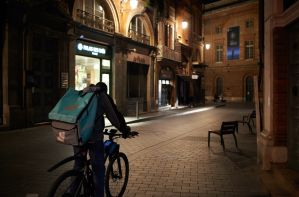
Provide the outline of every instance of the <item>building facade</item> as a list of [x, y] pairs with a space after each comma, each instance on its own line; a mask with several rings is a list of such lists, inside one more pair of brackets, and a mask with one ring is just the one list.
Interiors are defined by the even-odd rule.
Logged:
[[164, 5], [163, 14], [159, 17], [157, 27], [158, 33], [157, 40], [157, 47], [158, 51], [157, 55], [156, 78], [156, 109], [161, 110], [168, 109], [172, 107], [176, 107], [188, 105], [191, 97], [193, 97], [194, 102], [203, 102], [202, 95], [202, 89], [201, 84], [203, 73], [196, 72], [196, 68], [193, 66], [202, 63], [202, 58], [203, 46], [201, 34], [202, 8], [202, 1], [186, 0], [188, 1], [164, 1]]
[[[9, 0], [3, 2], [2, 41], [2, 60], [1, 64], [2, 72], [1, 104], [0, 108], [1, 112], [0, 123], [10, 129], [16, 129], [30, 127], [36, 124], [48, 122], [48, 114], [69, 88], [78, 90], [101, 81], [107, 84], [109, 93], [114, 100], [120, 112], [125, 115], [133, 115], [137, 113], [145, 113], [157, 110], [166, 106], [172, 107], [188, 103], [188, 97], [194, 93], [191, 78], [193, 72], [192, 59], [197, 59], [197, 63], [203, 61], [198, 57], [203, 46], [200, 35], [200, 29], [192, 30], [201, 19], [201, 2], [191, 0], [184, 3], [167, 0], [159, 3], [160, 12], [155, 12], [155, 1], [119, 0], [66, 0], [62, 1], [48, 0]], [[182, 87], [182, 97], [178, 98], [178, 86]], [[183, 31], [182, 22], [187, 22], [188, 26]], [[183, 76], [180, 83], [177, 81], [178, 73]], [[193, 55], [193, 51], [197, 51], [197, 55]], [[196, 12], [196, 18], [191, 16]], [[193, 39], [196, 44], [192, 45]]]
[[204, 61], [208, 66], [205, 70], [205, 83], [206, 99], [213, 101], [215, 94], [217, 98], [222, 94], [227, 101], [254, 102], [253, 82], [253, 76], [259, 74], [259, 67], [258, 63], [260, 60], [259, 47], [259, 5], [257, 0], [240, 1], [230, 0], [226, 1], [222, 0], [214, 3], [204, 5], [203, 26], [205, 48]]
[[265, 170], [270, 170], [273, 163], [286, 163], [293, 168], [299, 171], [298, 138], [298, 96], [297, 92], [298, 84], [298, 76], [299, 54], [298, 50], [299, 32], [299, 2], [293, 1], [274, 0], [270, 1], [261, 1], [264, 6], [263, 21], [264, 33], [264, 42], [263, 57], [264, 67], [263, 82], [264, 80], [263, 95], [265, 101], [262, 107], [263, 111], [262, 118], [263, 126], [258, 134], [258, 164]]

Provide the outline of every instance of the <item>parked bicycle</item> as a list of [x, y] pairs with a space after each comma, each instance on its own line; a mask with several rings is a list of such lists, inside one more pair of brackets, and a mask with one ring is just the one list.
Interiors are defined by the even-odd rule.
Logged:
[[[109, 136], [109, 140], [105, 141], [105, 163], [108, 159], [109, 163], [106, 171], [105, 178], [105, 192], [107, 197], [121, 197], [125, 190], [127, 185], [129, 173], [129, 165], [127, 157], [124, 153], [119, 152], [120, 145], [115, 142], [114, 140], [122, 137], [122, 134], [116, 134], [117, 130], [113, 129], [109, 130], [105, 128], [104, 134]], [[65, 172], [59, 176], [53, 184], [49, 192], [48, 197], [94, 197], [93, 190], [94, 192], [93, 183], [93, 174], [90, 168], [91, 165], [90, 160], [85, 157], [84, 166], [81, 171], [74, 170], [70, 170]], [[87, 154], [86, 147], [82, 145], [82, 149], [76, 154], [61, 161], [49, 169], [48, 172], [52, 172], [59, 167], [67, 163], [76, 159], [81, 152], [83, 156]], [[139, 134], [136, 132], [132, 132], [132, 133], [131, 138]]]

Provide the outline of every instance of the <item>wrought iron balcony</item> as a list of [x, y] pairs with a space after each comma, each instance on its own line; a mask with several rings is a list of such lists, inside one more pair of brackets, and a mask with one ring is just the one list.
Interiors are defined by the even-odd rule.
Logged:
[[149, 45], [150, 45], [150, 36], [148, 36], [144, 34], [138, 32], [132, 29], [130, 29], [129, 28], [128, 37], [132, 38], [132, 40], [143, 43]]
[[76, 21], [81, 23], [87, 26], [95, 28], [113, 34], [115, 31], [115, 26], [114, 22], [103, 18], [89, 13], [79, 9], [78, 8], [77, 13]]
[[201, 36], [197, 34], [194, 32], [192, 32], [192, 39], [196, 40], [197, 41], [202, 42], [203, 41]]
[[167, 59], [172, 60], [177, 62], [181, 62], [181, 52], [177, 51], [174, 50], [162, 45], [158, 45], [159, 52], [157, 56], [157, 60], [160, 61], [164, 59]]

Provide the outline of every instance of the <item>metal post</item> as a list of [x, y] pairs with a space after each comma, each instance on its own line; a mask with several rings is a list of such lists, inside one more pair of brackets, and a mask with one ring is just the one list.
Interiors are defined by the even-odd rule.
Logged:
[[137, 116], [139, 116], [138, 107], [138, 100], [136, 103], [136, 119], [140, 118]]

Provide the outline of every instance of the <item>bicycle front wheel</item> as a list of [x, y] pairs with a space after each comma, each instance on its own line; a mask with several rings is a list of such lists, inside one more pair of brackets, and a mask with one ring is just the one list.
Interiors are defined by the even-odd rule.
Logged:
[[129, 165], [128, 160], [125, 154], [123, 153], [119, 153], [114, 155], [110, 161], [106, 172], [105, 179], [105, 189], [107, 197], [121, 197], [123, 194], [126, 188], [128, 180], [129, 172]]
[[88, 185], [86, 180], [84, 176], [81, 172], [74, 170], [69, 170], [60, 175], [53, 184], [49, 192], [48, 197], [89, 197]]

